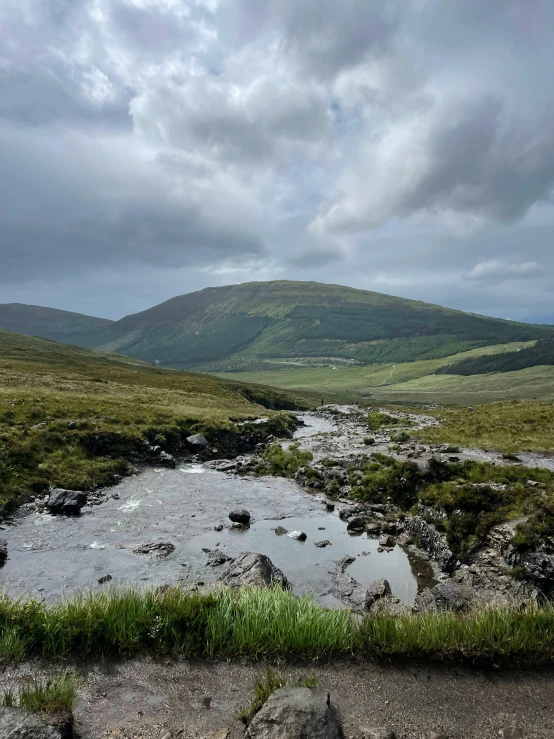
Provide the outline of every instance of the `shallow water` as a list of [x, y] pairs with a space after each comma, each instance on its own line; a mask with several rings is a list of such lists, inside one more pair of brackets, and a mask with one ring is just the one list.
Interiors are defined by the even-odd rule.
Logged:
[[[101, 590], [98, 579], [110, 574], [113, 584], [148, 584], [214, 582], [224, 570], [226, 565], [214, 568], [206, 566], [207, 554], [201, 550], [217, 548], [233, 557], [243, 550], [265, 553], [288, 577], [295, 593], [314, 592], [321, 602], [331, 605], [339, 604], [330, 593], [332, 571], [336, 561], [347, 555], [357, 558], [348, 571], [366, 587], [379, 578], [387, 577], [395, 595], [407, 604], [412, 603], [419, 585], [426, 585], [430, 572], [429, 564], [411, 561], [399, 546], [388, 552], [377, 553], [378, 540], [348, 534], [337, 513], [325, 511], [325, 498], [304, 492], [294, 482], [277, 478], [239, 478], [194, 464], [180, 466], [177, 470], [150, 469], [127, 479], [108, 491], [109, 500], [98, 506], [84, 508], [81, 516], [73, 518], [34, 513], [16, 516], [1, 535], [8, 540], [9, 559], [0, 571], [0, 585], [9, 595], [36, 594], [48, 600], [84, 589]], [[170, 541], [176, 549], [168, 558], [159, 560], [132, 553], [134, 548], [148, 541]], [[244, 531], [229, 528], [228, 512], [237, 507], [248, 509], [253, 517], [250, 528]], [[332, 422], [304, 416], [309, 425], [299, 430], [306, 435], [327, 432]], [[272, 530], [279, 525], [291, 531], [300, 529], [308, 535], [305, 543], [277, 534]], [[322, 549], [314, 547], [314, 542], [328, 539], [332, 545]], [[213, 530], [218, 523], [226, 526], [220, 533]]]

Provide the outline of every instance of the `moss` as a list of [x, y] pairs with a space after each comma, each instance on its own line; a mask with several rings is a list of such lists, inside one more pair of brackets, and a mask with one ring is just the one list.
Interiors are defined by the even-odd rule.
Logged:
[[280, 443], [275, 443], [264, 450], [260, 461], [256, 469], [256, 473], [292, 478], [300, 468], [308, 465], [313, 459], [312, 453], [301, 449], [298, 443], [291, 444], [288, 449], [284, 449]]

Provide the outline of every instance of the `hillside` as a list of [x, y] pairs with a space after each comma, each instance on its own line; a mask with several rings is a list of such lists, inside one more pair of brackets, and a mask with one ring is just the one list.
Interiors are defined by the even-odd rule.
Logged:
[[185, 372], [160, 369], [136, 360], [0, 330], [0, 512], [31, 492], [38, 493], [52, 486], [89, 490], [113, 481], [114, 476], [129, 473], [128, 459], [135, 459], [149, 441], [172, 451], [190, 433], [203, 432], [209, 440], [233, 430], [235, 420], [269, 416], [277, 426], [288, 417], [270, 409], [290, 409], [308, 405], [304, 399], [284, 392]]
[[435, 374], [446, 374], [467, 376], [485, 374], [496, 372], [513, 372], [528, 368], [540, 366], [554, 366], [554, 340], [549, 338], [537, 341], [535, 345], [493, 356], [485, 356], [465, 358], [459, 361], [438, 368]]
[[107, 328], [112, 322], [108, 319], [103, 319], [72, 312], [38, 306], [13, 303], [11, 304], [0, 304], [0, 328], [31, 336], [37, 336], [62, 342], [93, 346], [96, 342], [95, 333]]
[[[328, 358], [363, 364], [408, 361], [439, 358], [493, 344], [531, 341], [554, 334], [554, 327], [531, 325], [469, 314], [429, 304], [347, 287], [309, 282], [273, 281], [212, 288], [176, 297], [152, 308], [106, 325], [79, 337], [80, 327], [73, 332], [75, 343], [128, 355], [167, 367], [213, 371], [255, 370], [280, 367], [278, 361], [294, 361], [299, 358], [315, 361]], [[26, 326], [24, 333], [32, 333]]]

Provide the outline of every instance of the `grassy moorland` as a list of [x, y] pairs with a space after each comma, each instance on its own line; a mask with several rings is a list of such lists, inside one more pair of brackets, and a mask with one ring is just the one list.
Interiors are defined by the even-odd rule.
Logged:
[[306, 404], [306, 400], [291, 394], [195, 374], [166, 370], [134, 360], [0, 330], [0, 511], [13, 505], [29, 494], [39, 493], [54, 485], [85, 491], [106, 484], [129, 470], [128, 460], [150, 443], [172, 451], [188, 434], [202, 432], [214, 443], [220, 434], [235, 429], [235, 422], [271, 415], [277, 427], [284, 429], [288, 416], [271, 409], [290, 409]]
[[433, 415], [441, 422], [439, 426], [425, 429], [414, 433], [419, 437], [431, 443], [440, 442], [460, 446], [469, 446], [511, 453], [522, 451], [547, 452], [554, 453], [554, 405], [529, 401], [508, 401], [475, 406], [470, 411], [467, 407], [461, 408], [444, 408], [424, 411]]
[[329, 610], [317, 605], [309, 596], [299, 598], [281, 589], [218, 591], [203, 595], [172, 588], [163, 591], [112, 591], [48, 605], [43, 602], [0, 599], [0, 660], [19, 661], [37, 656], [56, 658], [99, 656], [128, 656], [145, 652], [193, 657], [228, 658], [243, 656], [272, 660], [283, 659], [318, 660], [355, 654], [373, 657], [419, 658], [490, 663], [551, 664], [554, 660], [554, 608], [550, 605], [532, 605], [520, 608], [487, 608], [467, 613], [434, 612], [393, 616], [378, 612], [359, 620], [348, 611]]

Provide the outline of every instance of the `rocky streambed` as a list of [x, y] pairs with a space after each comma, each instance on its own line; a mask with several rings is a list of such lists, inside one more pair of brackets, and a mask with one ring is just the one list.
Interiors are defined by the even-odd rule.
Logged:
[[[8, 554], [0, 573], [0, 586], [10, 596], [31, 595], [48, 600], [113, 585], [155, 586], [180, 583], [187, 587], [204, 588], [221, 579], [231, 561], [244, 551], [266, 555], [284, 574], [295, 594], [313, 593], [321, 603], [332, 607], [351, 606], [363, 611], [384, 598], [395, 605], [424, 608], [440, 605], [465, 607], [477, 592], [484, 602], [498, 597], [531, 597], [535, 590], [506, 576], [502, 545], [512, 529], [494, 530], [470, 565], [454, 562], [444, 536], [421, 517], [395, 518], [393, 506], [361, 504], [350, 500], [343, 469], [352, 460], [380, 452], [389, 454], [396, 430], [380, 430], [370, 450], [364, 440], [369, 433], [356, 407], [332, 407], [298, 415], [301, 423], [293, 440], [313, 454], [315, 468], [324, 460], [335, 461], [318, 480], [308, 480], [300, 469], [295, 480], [249, 474], [259, 460], [255, 455], [213, 462], [186, 461], [150, 467], [93, 496], [78, 516], [52, 515], [42, 503], [21, 510], [2, 526]], [[447, 450], [417, 443], [397, 444], [392, 456], [425, 465], [431, 457], [452, 458]], [[411, 428], [437, 423], [434, 418], [425, 415], [395, 414]], [[245, 508], [249, 515], [248, 526], [229, 519], [229, 512]], [[479, 450], [460, 450], [458, 458], [481, 459]], [[543, 457], [544, 466], [551, 467], [552, 458]], [[328, 482], [333, 481], [331, 497]]]

